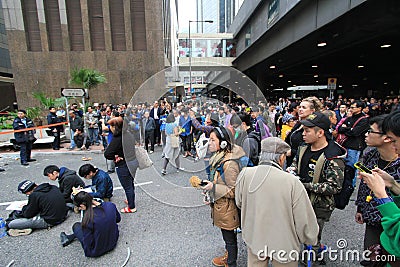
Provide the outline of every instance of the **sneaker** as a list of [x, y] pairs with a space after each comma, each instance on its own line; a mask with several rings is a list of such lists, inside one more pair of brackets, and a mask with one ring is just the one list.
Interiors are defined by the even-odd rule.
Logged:
[[228, 252], [226, 251], [224, 255], [220, 257], [217, 257], [212, 260], [212, 264], [215, 266], [219, 266], [223, 267], [228, 266], [227, 261], [228, 256]]
[[178, 167], [180, 168], [177, 168], [177, 172], [179, 173], [179, 171], [184, 171], [186, 169], [182, 167]]
[[166, 170], [162, 170], [161, 174], [164, 175], [166, 175]]
[[32, 233], [32, 229], [30, 228], [26, 228], [28, 229], [12, 229], [8, 230], [8, 235], [11, 236], [15, 237], [18, 236], [28, 235]]
[[110, 174], [115, 173], [115, 170], [108, 170], [107, 173]]
[[149, 153], [151, 154], [155, 152], [151, 150]]

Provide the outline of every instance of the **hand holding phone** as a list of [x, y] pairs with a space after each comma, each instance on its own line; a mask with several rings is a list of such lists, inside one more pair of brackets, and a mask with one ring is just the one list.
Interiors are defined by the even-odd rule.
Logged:
[[360, 171], [366, 173], [372, 174], [372, 171], [365, 166], [360, 162], [356, 162], [354, 165], [354, 167], [358, 169]]

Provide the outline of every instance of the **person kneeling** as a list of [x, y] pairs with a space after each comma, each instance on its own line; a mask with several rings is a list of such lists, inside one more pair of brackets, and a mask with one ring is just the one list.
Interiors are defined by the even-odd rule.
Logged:
[[68, 246], [76, 238], [80, 241], [86, 257], [98, 257], [114, 249], [116, 246], [119, 236], [119, 232], [117, 223], [119, 223], [121, 219], [120, 215], [115, 205], [110, 202], [103, 202], [101, 203], [93, 199], [91, 195], [83, 191], [81, 191], [75, 195], [73, 200], [75, 205], [85, 212], [84, 213], [82, 223], [77, 222], [72, 226], [73, 234], [69, 235], [62, 231], [60, 235], [62, 247]]

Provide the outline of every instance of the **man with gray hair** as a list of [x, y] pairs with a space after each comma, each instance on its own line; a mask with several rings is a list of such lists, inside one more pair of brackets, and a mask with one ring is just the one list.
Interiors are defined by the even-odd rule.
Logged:
[[[238, 176], [235, 191], [236, 204], [241, 210], [241, 216], [242, 236], [248, 248], [248, 266], [268, 266], [268, 260], [272, 260], [272, 266], [298, 266], [298, 259], [293, 258], [293, 251], [297, 251], [299, 256], [303, 244], [317, 244], [318, 228], [317, 220], [307, 193], [304, 187], [297, 177], [282, 170], [286, 159], [286, 153], [290, 150], [290, 146], [278, 137], [270, 137], [262, 140], [261, 145], [260, 161], [258, 166], [244, 168]], [[282, 251], [286, 251], [286, 255], [271, 254], [272, 251]]]

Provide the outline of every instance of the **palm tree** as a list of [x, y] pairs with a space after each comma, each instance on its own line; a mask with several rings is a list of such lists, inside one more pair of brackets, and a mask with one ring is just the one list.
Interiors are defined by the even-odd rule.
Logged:
[[[103, 74], [96, 70], [83, 68], [79, 69], [78, 68], [74, 68], [70, 73], [71, 79], [69, 80], [69, 84], [73, 84], [84, 88], [89, 90], [96, 87], [98, 85], [106, 82], [106, 78], [105, 78], [104, 74]], [[85, 131], [87, 131], [86, 116], [84, 116], [84, 125]], [[84, 102], [84, 97], [83, 100]]]
[[69, 80], [69, 84], [72, 84], [77, 85], [89, 90], [95, 87], [99, 84], [105, 83], [106, 81], [105, 75], [96, 70], [83, 68], [79, 69], [76, 68], [71, 71], [71, 79]]

